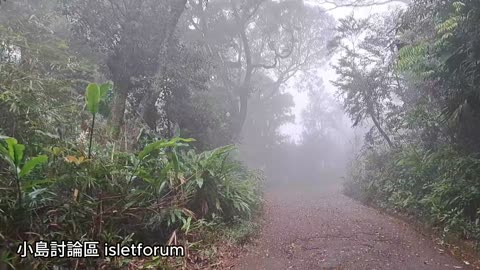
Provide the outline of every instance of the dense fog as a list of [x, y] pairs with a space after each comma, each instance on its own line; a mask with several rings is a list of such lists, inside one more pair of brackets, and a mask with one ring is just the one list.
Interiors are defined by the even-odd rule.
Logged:
[[[378, 269], [390, 264], [405, 270], [401, 256], [416, 258], [407, 269], [449, 269], [457, 260], [437, 253], [427, 240], [410, 245], [419, 238], [412, 230], [398, 234], [399, 225], [364, 205], [375, 207], [418, 221], [442, 239], [453, 238], [473, 250], [480, 238], [480, 124], [480, 31], [480, 0], [70, 0], [0, 0], [0, 269], [230, 269], [241, 247], [260, 237], [259, 249], [269, 250], [290, 269]], [[91, 245], [90, 254], [54, 256], [41, 248], [65, 240]], [[245, 270], [258, 261], [266, 264], [265, 269], [279, 269], [266, 253], [247, 261]], [[120, 245], [132, 245], [124, 255]], [[103, 251], [95, 250], [96, 245], [106, 247]]]

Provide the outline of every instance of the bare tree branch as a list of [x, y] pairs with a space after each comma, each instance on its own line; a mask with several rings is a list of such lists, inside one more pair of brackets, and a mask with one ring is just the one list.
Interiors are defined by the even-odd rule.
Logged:
[[347, 7], [351, 7], [355, 8], [364, 7], [378, 6], [396, 3], [410, 4], [412, 0], [353, 0], [345, 2], [336, 0], [323, 0], [319, 1], [313, 1], [320, 4], [333, 5], [333, 7], [325, 9], [325, 11], [330, 11], [338, 8]]

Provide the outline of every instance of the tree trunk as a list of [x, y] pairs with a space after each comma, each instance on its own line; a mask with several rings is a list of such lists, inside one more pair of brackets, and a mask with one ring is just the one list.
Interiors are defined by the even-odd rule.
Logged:
[[380, 124], [373, 113], [371, 112], [369, 112], [369, 114], [377, 129], [383, 137], [388, 144], [391, 149], [392, 147], [393, 149], [394, 145], [386, 133], [380, 125]]
[[[129, 80], [132, 75], [125, 66], [119, 67], [115, 65], [123, 65], [127, 63], [127, 61], [119, 61], [116, 54], [108, 65], [112, 73], [114, 78], [120, 78], [121, 82], [114, 81], [115, 93], [111, 113], [111, 122], [112, 134], [114, 138], [118, 138], [124, 121], [125, 109], [129, 91], [133, 85], [129, 81], [125, 84], [125, 80]], [[187, 0], [170, 0], [170, 6], [171, 16], [169, 25], [167, 31], [165, 32], [165, 36], [161, 42], [161, 46], [158, 53], [162, 56], [166, 57], [166, 51], [174, 33], [180, 17], [184, 10]], [[160, 69], [161, 77], [165, 72], [165, 63]], [[149, 103], [150, 109], [154, 106], [154, 102], [153, 105]]]
[[[168, 57], [168, 49], [172, 42], [175, 30], [179, 20], [186, 6], [187, 0], [171, 0], [171, 8], [172, 16], [170, 20], [169, 26], [165, 34], [165, 36], [162, 42], [162, 46], [160, 50], [159, 55], [165, 59], [169, 58]], [[160, 117], [159, 113], [156, 106], [156, 103], [161, 93], [150, 88], [148, 93], [146, 93], [147, 97], [144, 106], [144, 110], [142, 116], [147, 125], [154, 131], [156, 131], [157, 124]], [[159, 70], [157, 75], [162, 79], [166, 76], [167, 70], [168, 61], [162, 61], [160, 65]]]
[[250, 93], [251, 81], [254, 69], [252, 62], [252, 58], [250, 48], [246, 34], [245, 29], [241, 30], [240, 35], [243, 44], [246, 62], [246, 67], [245, 76], [239, 90], [239, 112], [236, 125], [235, 126], [235, 133], [236, 139], [239, 139], [247, 116], [248, 99]]
[[243, 128], [243, 126], [246, 120], [248, 108], [248, 93], [244, 88], [241, 94], [240, 92], [239, 101], [239, 112], [237, 117], [237, 121], [235, 125], [235, 134], [236, 140], [240, 139], [241, 132]]
[[111, 112], [111, 124], [112, 134], [115, 139], [119, 137], [121, 129], [123, 125], [124, 121], [124, 117], [126, 105], [129, 89], [129, 84], [122, 82], [114, 82], [115, 88], [114, 93], [114, 97]]
[[145, 122], [150, 129], [155, 132], [157, 128], [158, 121], [160, 117], [159, 113], [156, 106], [156, 103], [159, 97], [159, 93], [154, 91], [155, 90], [150, 90], [147, 94], [146, 92], [146, 97], [144, 103], [144, 109], [142, 115], [142, 117]]

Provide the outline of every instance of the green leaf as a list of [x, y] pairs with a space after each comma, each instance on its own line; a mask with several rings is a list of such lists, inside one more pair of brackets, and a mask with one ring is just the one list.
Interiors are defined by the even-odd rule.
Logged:
[[176, 173], [180, 172], [179, 171], [179, 161], [178, 156], [175, 150], [173, 150], [170, 154], [171, 161], [173, 165], [173, 167]]
[[167, 181], [165, 181], [161, 183], [159, 188], [158, 191], [159, 194], [162, 192], [165, 187], [167, 183]]
[[33, 180], [26, 182], [25, 181], [22, 185], [22, 189], [25, 191], [32, 190], [30, 189], [35, 188], [41, 185], [53, 183], [54, 181], [51, 179], [46, 179], [42, 180]]
[[60, 139], [60, 137], [58, 135], [47, 132], [46, 132], [39, 130], [35, 130], [35, 133], [37, 133], [41, 135], [43, 135], [52, 139]]
[[8, 153], [10, 158], [14, 163], [15, 161], [15, 149], [14, 145], [16, 145], [18, 143], [16, 139], [14, 138], [9, 138], [5, 140], [7, 142], [8, 148]]
[[190, 215], [186, 220], [184, 219], [185, 220], [182, 227], [182, 231], [183, 229], [187, 235], [189, 231], [190, 230], [192, 217]]
[[90, 83], [87, 88], [86, 95], [87, 107], [89, 111], [93, 114], [95, 114], [98, 112], [100, 100], [101, 93], [100, 92], [100, 88], [97, 84], [93, 83]]
[[[8, 149], [4, 147], [4, 146], [0, 144], [0, 153], [7, 162], [13, 167], [15, 167], [14, 159], [11, 158], [10, 150], [10, 146], [9, 144]], [[0, 136], [4, 138], [0, 138], [1, 139], [10, 139], [10, 137], [8, 137]]]
[[9, 152], [4, 146], [0, 145], [0, 152], [5, 159], [10, 160], [10, 157]]
[[187, 139], [179, 138], [175, 138], [171, 140], [162, 140], [152, 143], [148, 145], [139, 153], [138, 157], [141, 159], [145, 158], [148, 155], [152, 152], [163, 148], [172, 147], [178, 146], [178, 142], [192, 142], [196, 140], [192, 139], [193, 138]]
[[38, 156], [31, 159], [25, 164], [20, 172], [19, 176], [22, 177], [27, 175], [30, 174], [33, 169], [37, 166], [47, 162], [48, 161], [48, 157], [45, 155], [40, 155], [42, 156]]
[[22, 144], [15, 144], [14, 147], [14, 157], [15, 155], [14, 161], [16, 166], [19, 167], [22, 161], [23, 161], [25, 146]]
[[162, 140], [152, 143], [151, 143], [144, 147], [144, 148], [138, 155], [140, 159], [142, 159], [146, 157], [148, 155], [155, 150], [157, 150], [168, 146], [168, 142]]
[[34, 200], [40, 195], [47, 192], [48, 191], [47, 188], [40, 188], [42, 189], [37, 189], [31, 192], [27, 195], [30, 199]]
[[107, 83], [105, 83], [100, 86], [100, 100], [104, 100], [107, 96], [109, 92], [113, 89], [113, 84], [109, 82]]

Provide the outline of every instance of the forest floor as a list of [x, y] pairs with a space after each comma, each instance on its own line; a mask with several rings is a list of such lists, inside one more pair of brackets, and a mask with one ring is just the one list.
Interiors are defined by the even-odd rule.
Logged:
[[434, 242], [430, 236], [417, 231], [410, 225], [403, 221], [366, 206], [342, 194], [338, 184], [329, 184], [317, 189], [311, 186], [297, 187], [288, 186], [267, 191], [263, 229], [244, 254], [239, 257], [234, 269], [241, 270], [265, 269], [269, 270], [292, 269], [434, 269], [474, 269], [470, 263], [455, 258], [443, 247]]

